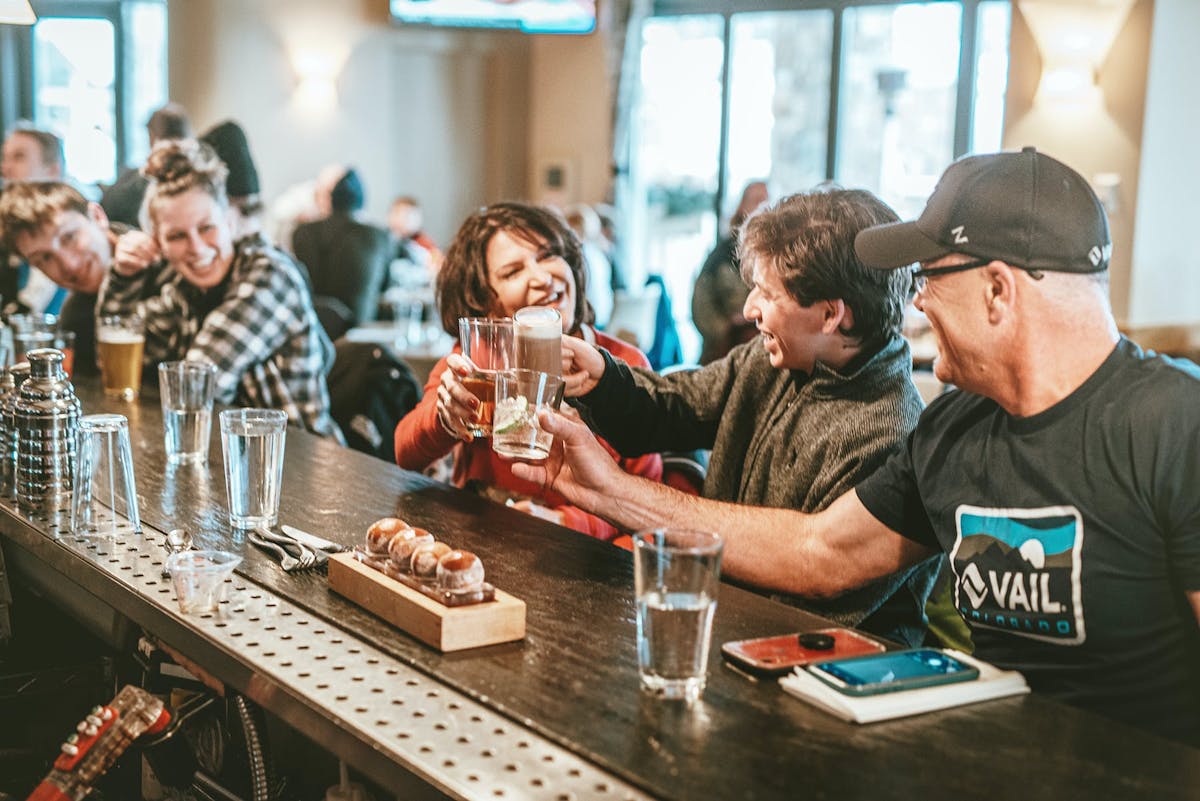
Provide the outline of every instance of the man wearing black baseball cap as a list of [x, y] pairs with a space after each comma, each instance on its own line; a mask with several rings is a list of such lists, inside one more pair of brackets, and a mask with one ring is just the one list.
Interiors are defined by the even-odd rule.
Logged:
[[963, 158], [947, 169], [918, 221], [865, 228], [855, 240], [860, 260], [883, 270], [915, 264], [916, 303], [928, 316], [938, 341], [937, 374], [961, 388], [933, 401], [908, 439], [882, 468], [819, 514], [734, 506], [686, 496], [614, 470], [583, 425], [553, 414], [541, 421], [563, 446], [544, 466], [514, 467], [514, 475], [551, 485], [571, 501], [630, 529], [679, 526], [721, 531], [726, 537], [724, 566], [728, 574], [756, 585], [807, 595], [836, 595], [940, 552], [950, 555], [956, 606], [970, 627], [979, 658], [1023, 672], [1035, 691], [1200, 746], [1200, 496], [1193, 485], [1200, 461], [1200, 368], [1145, 352], [1118, 335], [1107, 298], [1108, 228], [1102, 207], [1084, 179], [1064, 164], [1033, 150]]

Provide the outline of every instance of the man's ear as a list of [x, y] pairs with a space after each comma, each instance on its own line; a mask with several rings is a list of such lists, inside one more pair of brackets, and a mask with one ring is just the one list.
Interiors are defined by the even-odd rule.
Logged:
[[1008, 313], [1013, 309], [1016, 299], [1016, 280], [1014, 268], [1000, 261], [993, 261], [984, 268], [985, 284], [985, 302], [987, 307], [989, 321], [996, 324]]
[[106, 231], [109, 225], [109, 220], [105, 211], [97, 202], [89, 202], [87, 215], [89, 219], [102, 229]]
[[831, 334], [852, 328], [854, 324], [853, 312], [842, 298], [821, 301], [823, 315], [822, 326], [822, 333]]

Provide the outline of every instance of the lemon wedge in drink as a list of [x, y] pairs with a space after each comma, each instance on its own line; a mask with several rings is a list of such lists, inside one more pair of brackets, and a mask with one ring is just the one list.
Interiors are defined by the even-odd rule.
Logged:
[[493, 434], [504, 434], [509, 433], [524, 425], [528, 425], [528, 401], [524, 396], [518, 395], [517, 397], [504, 399], [497, 402], [495, 406], [493, 421]]

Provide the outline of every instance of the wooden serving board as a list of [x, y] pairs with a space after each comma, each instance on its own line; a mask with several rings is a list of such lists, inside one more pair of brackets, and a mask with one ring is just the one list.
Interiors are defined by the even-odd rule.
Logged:
[[360, 562], [348, 553], [330, 555], [328, 574], [331, 589], [443, 653], [523, 639], [525, 635], [525, 602], [498, 589], [493, 601], [454, 607], [446, 606]]

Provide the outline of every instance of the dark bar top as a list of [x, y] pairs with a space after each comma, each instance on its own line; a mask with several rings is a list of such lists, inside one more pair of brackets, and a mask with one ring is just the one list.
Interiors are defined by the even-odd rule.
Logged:
[[1200, 798], [1200, 752], [1032, 695], [866, 726], [843, 723], [786, 694], [774, 681], [754, 682], [724, 666], [718, 650], [724, 641], [818, 628], [826, 621], [730, 585], [723, 585], [716, 613], [706, 692], [693, 708], [647, 698], [638, 689], [631, 554], [289, 427], [287, 438], [280, 521], [347, 545], [359, 543], [371, 521], [391, 514], [428, 529], [440, 540], [477, 552], [487, 567], [489, 582], [527, 602], [527, 635], [525, 641], [442, 655], [328, 590], [322, 574], [288, 575], [229, 529], [217, 419], [208, 467], [166, 466], [157, 398], [151, 391], [135, 404], [104, 399], [95, 384], [83, 380], [77, 387], [85, 412], [115, 411], [129, 416], [142, 521], [159, 529], [190, 528], [199, 546], [229, 548], [245, 556], [239, 573], [655, 796], [680, 799], [863, 798], [925, 799]]

